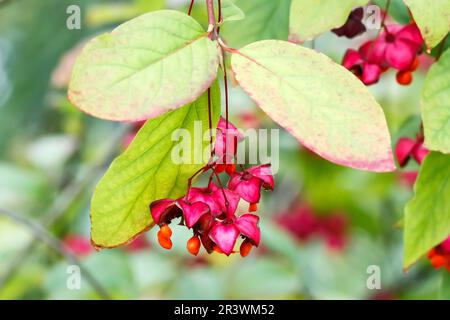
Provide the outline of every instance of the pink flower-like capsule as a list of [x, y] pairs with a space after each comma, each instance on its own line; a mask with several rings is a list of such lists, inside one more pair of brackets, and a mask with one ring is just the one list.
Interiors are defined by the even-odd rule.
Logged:
[[410, 138], [407, 138], [403, 137], [398, 140], [395, 150], [396, 157], [399, 164], [402, 167], [406, 166], [410, 158], [412, 152], [415, 147], [416, 143], [416, 141]]
[[345, 24], [339, 28], [334, 29], [331, 31], [340, 37], [344, 36], [348, 38], [353, 38], [365, 32], [366, 28], [362, 21], [364, 14], [364, 8], [360, 7], [352, 11], [349, 16]]
[[[212, 227], [217, 223], [217, 219], [222, 219], [231, 220], [235, 219], [235, 214], [240, 198], [237, 194], [230, 190], [225, 188], [223, 189], [218, 188], [214, 183], [211, 183], [209, 188], [192, 188], [190, 192], [194, 191], [189, 198], [190, 200], [195, 199], [199, 201], [192, 203], [188, 203], [185, 197], [178, 200], [178, 202], [183, 211], [183, 216], [187, 227], [193, 229], [195, 237], [200, 234], [200, 239], [207, 252], [210, 253], [214, 251], [215, 243], [210, 239], [209, 234]], [[214, 208], [214, 214], [212, 214], [212, 210], [209, 208]], [[190, 249], [187, 250], [192, 253]]]
[[188, 228], [192, 228], [200, 219], [204, 214], [210, 214], [210, 207], [206, 203], [202, 202], [187, 202], [185, 198], [182, 198], [177, 201], [182, 210], [185, 223]]
[[[237, 143], [245, 139], [242, 134], [232, 123], [228, 122], [222, 117], [221, 117], [218, 124], [216, 131], [216, 135], [215, 144], [214, 148], [215, 154], [218, 158], [217, 164], [233, 164], [233, 160], [236, 155], [237, 151]], [[223, 167], [219, 167], [219, 169]]]
[[[181, 217], [180, 225], [184, 225], [193, 231], [193, 236], [187, 241], [186, 248], [191, 254], [198, 255], [201, 244], [209, 254], [214, 251], [230, 255], [233, 251], [236, 241], [240, 235], [243, 239], [240, 250], [241, 256], [246, 257], [254, 246], [258, 246], [260, 241], [259, 217], [253, 214], [247, 213], [237, 217], [236, 212], [242, 194], [246, 193], [247, 184], [251, 190], [245, 197], [247, 201], [256, 200], [250, 203], [249, 211], [256, 211], [261, 187], [272, 191], [274, 187], [274, 181], [269, 165], [265, 165], [253, 167], [241, 173], [236, 173], [236, 167], [234, 163], [237, 143], [244, 138], [236, 128], [222, 118], [219, 123], [217, 130], [218, 139], [215, 146], [219, 160], [212, 159], [189, 180], [189, 187], [186, 195], [176, 200], [170, 199], [162, 199], [154, 202], [149, 206], [153, 219], [160, 227], [158, 234], [158, 241], [163, 248], [168, 249], [172, 247], [171, 237], [172, 231], [168, 225], [173, 219]], [[199, 174], [203, 173], [212, 170], [208, 186], [203, 188], [191, 187], [191, 180]], [[240, 192], [224, 187], [218, 174], [225, 171], [231, 176], [229, 183]], [[220, 188], [211, 180], [215, 175]], [[225, 163], [220, 163], [220, 160], [225, 160]], [[251, 189], [256, 185], [258, 189]]]
[[429, 153], [430, 151], [426, 148], [423, 146], [423, 142], [418, 142], [415, 147], [413, 151], [412, 150], [412, 155], [418, 164], [422, 164], [422, 163], [424, 159]]
[[[367, 61], [360, 51], [349, 49], [344, 56], [343, 60], [342, 65], [353, 73], [357, 77], [366, 85], [376, 84], [379, 80], [382, 72], [383, 71], [380, 65], [373, 63]], [[365, 44], [362, 48], [369, 48], [374, 42], [370, 41]]]
[[191, 203], [196, 202], [202, 202], [206, 204], [209, 208], [212, 216], [217, 217], [223, 215], [232, 215], [236, 210], [240, 199], [238, 194], [228, 189], [224, 188], [223, 190], [219, 188], [216, 184], [210, 183], [209, 187], [201, 188], [191, 188], [188, 192], [186, 199]]
[[366, 57], [370, 63], [374, 63], [383, 66], [388, 66], [400, 70], [410, 70], [417, 55], [421, 52], [424, 42], [420, 32], [415, 23], [404, 26], [398, 25], [390, 25], [385, 27], [385, 29], [378, 38], [374, 40], [374, 44], [370, 50], [370, 55]]
[[177, 202], [172, 199], [162, 199], [153, 202], [150, 206], [150, 211], [154, 222], [160, 226], [157, 236], [158, 236], [158, 241], [161, 246], [166, 249], [172, 249], [172, 244], [171, 239], [172, 232], [168, 224], [174, 219], [182, 216], [182, 210], [177, 206]]
[[209, 237], [218, 247], [222, 252], [228, 256], [232, 253], [238, 237], [241, 235], [255, 246], [259, 246], [260, 240], [259, 217], [256, 215], [247, 213], [240, 216], [240, 217], [233, 219], [228, 219], [224, 221], [215, 223], [209, 232]]
[[[212, 239], [210, 237], [209, 233], [210, 229], [208, 229], [208, 230], [202, 233], [200, 239], [203, 246], [207, 252], [208, 253], [210, 254], [215, 250], [216, 246]], [[210, 220], [211, 224], [214, 224], [215, 221], [214, 220]]]
[[160, 226], [168, 224], [174, 219], [182, 216], [182, 211], [177, 205], [177, 201], [172, 199], [163, 199], [152, 202], [150, 206], [150, 211], [154, 222]]
[[429, 150], [423, 146], [423, 138], [419, 136], [416, 140], [409, 138], [405, 138], [403, 137], [398, 140], [395, 151], [396, 155], [398, 161], [400, 166], [403, 167], [408, 163], [408, 160], [412, 157], [420, 165], [428, 154]]
[[441, 248], [445, 251], [450, 254], [450, 236], [440, 244]]
[[229, 189], [235, 192], [243, 199], [251, 204], [259, 203], [260, 198], [261, 186], [266, 190], [274, 190], [274, 181], [273, 176], [271, 173], [270, 164], [264, 164], [266, 165], [256, 166], [248, 169], [243, 172], [239, 172], [234, 174], [231, 178], [228, 184]]

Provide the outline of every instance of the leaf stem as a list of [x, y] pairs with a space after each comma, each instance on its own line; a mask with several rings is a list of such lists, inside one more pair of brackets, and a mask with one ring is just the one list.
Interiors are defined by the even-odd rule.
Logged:
[[223, 18], [222, 15], [222, 7], [221, 0], [218, 0], [218, 18], [217, 35], [221, 34], [220, 33], [220, 26], [222, 23]]
[[212, 167], [210, 164], [207, 164], [207, 165], [201, 168], [194, 173], [188, 180], [188, 185], [186, 197], [186, 200], [189, 201], [190, 195], [190, 191], [192, 186], [192, 182], [198, 175], [203, 173], [213, 168]]
[[208, 30], [212, 30], [211, 31], [209, 35], [209, 38], [213, 40], [215, 38], [216, 28], [216, 24], [214, 8], [213, 0], [206, 0], [207, 11], [208, 15], [208, 22], [209, 26]]
[[188, 11], [188, 15], [190, 16], [192, 11], [195, 0], [191, 0], [190, 5]]
[[221, 48], [227, 52], [232, 53], [236, 53], [240, 54], [239, 50], [234, 48], [229, 47], [219, 36], [217, 39], [217, 41], [221, 47]]
[[209, 88], [208, 91], [208, 119], [209, 125], [210, 141], [210, 145], [211, 157], [213, 157], [215, 152], [213, 144], [212, 118], [211, 93], [211, 88]]
[[384, 28], [385, 26], [385, 22], [387, 18], [390, 8], [391, 4], [391, 0], [387, 0], [383, 17], [381, 24], [381, 27]]
[[189, 190], [192, 185], [192, 182], [195, 177], [196, 177], [201, 173], [206, 171], [210, 169], [209, 165], [205, 166], [196, 171], [188, 180], [188, 188]]
[[[222, 54], [222, 62], [224, 77], [223, 75], [224, 80], [225, 98], [225, 118], [226, 122], [225, 127], [226, 131], [225, 146], [225, 152], [226, 154], [228, 149], [227, 149], [229, 122], [229, 102], [228, 85], [227, 74], [226, 57], [226, 53], [223, 47], [224, 46], [221, 46]], [[221, 0], [218, 0], [218, 23], [219, 25], [222, 21], [222, 9]], [[220, 27], [218, 27], [217, 30], [217, 36], [219, 36], [220, 31]], [[225, 162], [227, 163], [227, 158]]]
[[229, 203], [224, 190], [224, 187], [218, 174], [214, 170], [214, 174], [216, 178], [217, 182], [218, 182], [223, 195], [224, 196], [225, 204], [227, 210], [228, 212]]
[[[228, 135], [228, 130], [229, 122], [228, 124], [229, 114], [229, 104], [228, 89], [227, 70], [225, 63], [225, 52], [223, 52], [223, 60], [224, 68], [223, 73], [224, 71], [224, 79], [225, 99], [225, 105], [226, 125], [226, 129]], [[226, 139], [225, 142], [225, 150], [227, 150], [226, 145], [228, 139]]]
[[371, 54], [375, 44], [375, 41], [379, 38], [382, 33], [383, 30], [387, 33], [389, 34], [389, 32], [385, 27], [385, 22], [387, 18], [389, 11], [391, 3], [391, 0], [387, 0], [386, 5], [384, 10], [384, 14], [381, 22], [381, 26], [375, 38], [372, 42], [368, 51], [368, 55], [370, 55]]

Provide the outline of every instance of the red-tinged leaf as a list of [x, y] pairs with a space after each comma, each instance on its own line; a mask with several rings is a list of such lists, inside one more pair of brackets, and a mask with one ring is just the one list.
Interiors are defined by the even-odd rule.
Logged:
[[392, 153], [390, 136], [383, 111], [366, 87], [350, 72], [324, 55], [307, 48], [283, 41], [270, 40], [257, 42], [245, 47], [232, 57], [232, 68], [240, 85], [270, 117], [287, 130], [308, 148], [332, 162], [358, 169], [380, 172], [386, 172], [396, 170]]
[[219, 50], [216, 42], [210, 40], [200, 24], [186, 14], [176, 11], [165, 10], [148, 13], [126, 22], [112, 31], [95, 38], [88, 43], [79, 57], [74, 67], [68, 94], [72, 103], [85, 112], [100, 118], [118, 121], [136, 121], [151, 118], [190, 103], [200, 96], [211, 84], [216, 77], [219, 59]]

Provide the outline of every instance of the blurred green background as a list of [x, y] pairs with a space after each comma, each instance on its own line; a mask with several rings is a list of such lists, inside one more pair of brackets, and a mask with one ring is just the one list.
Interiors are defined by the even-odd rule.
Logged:
[[[444, 298], [450, 287], [442, 272], [433, 269], [423, 260], [406, 273], [402, 269], [402, 218], [404, 204], [412, 197], [411, 177], [418, 168], [413, 166], [393, 174], [374, 174], [340, 167], [323, 160], [302, 148], [297, 141], [282, 131], [280, 138], [280, 169], [276, 177], [276, 191], [264, 194], [261, 206], [262, 246], [243, 259], [239, 256], [225, 257], [217, 254], [192, 257], [184, 250], [189, 233], [174, 232], [174, 249], [166, 252], [157, 245], [154, 229], [127, 247], [96, 252], [89, 245], [89, 201], [96, 183], [116, 155], [122, 151], [128, 136], [133, 129], [130, 125], [102, 121], [81, 113], [66, 100], [66, 89], [73, 61], [87, 39], [147, 11], [170, 8], [187, 11], [188, 0], [120, 0], [11, 0], [0, 2], [0, 299], [95, 299], [105, 297], [125, 299], [379, 299]], [[237, 0], [238, 5], [246, 12], [246, 20], [226, 24], [221, 31], [230, 46], [238, 47], [255, 40], [270, 38], [287, 39], [289, 0]], [[419, 128], [419, 94], [425, 71], [415, 73], [415, 80], [411, 86], [401, 87], [395, 82], [395, 74], [384, 75], [380, 83], [369, 88], [384, 108], [394, 143], [399, 136], [414, 136]], [[230, 93], [232, 121], [242, 128], [251, 127], [276, 128], [275, 124], [262, 114], [239, 88], [233, 87]], [[314, 47], [339, 62], [346, 49], [363, 42], [365, 35], [350, 41], [328, 33], [316, 40]], [[70, 30], [66, 27], [67, 7], [74, 4], [81, 7], [81, 30]], [[68, 265], [79, 264], [82, 268], [81, 290], [70, 290], [67, 285]], [[371, 290], [367, 288], [368, 266], [379, 266], [381, 273], [381, 290]], [[205, 8], [200, 4], [194, 7], [193, 15], [205, 25]]]

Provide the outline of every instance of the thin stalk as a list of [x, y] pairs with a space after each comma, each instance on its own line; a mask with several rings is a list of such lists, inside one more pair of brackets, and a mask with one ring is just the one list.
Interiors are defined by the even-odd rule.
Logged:
[[190, 195], [190, 191], [192, 186], [192, 182], [198, 175], [207, 171], [213, 168], [209, 164], [196, 171], [188, 180], [188, 187], [186, 197], [187, 201], [189, 201]]
[[223, 17], [222, 16], [222, 9], [221, 0], [218, 0], [218, 20], [217, 35], [221, 34], [220, 33], [220, 25], [222, 22]]
[[226, 54], [224, 49], [222, 47], [223, 67], [223, 72], [224, 76], [223, 77], [224, 81], [225, 99], [225, 111], [226, 129], [225, 150], [225, 154], [227, 154], [228, 148], [227, 149], [228, 140], [229, 120], [229, 101], [228, 82], [227, 75], [226, 58]]
[[[226, 55], [225, 51], [223, 47], [221, 47], [222, 53], [222, 61], [224, 77], [225, 101], [225, 115], [226, 125], [225, 123], [226, 129], [225, 150], [225, 154], [227, 154], [228, 133], [229, 125], [229, 102], [228, 85], [227, 74], [226, 59]], [[222, 21], [222, 7], [221, 0], [218, 0], [218, 22], [219, 26]], [[220, 32], [220, 25], [217, 29], [217, 36], [219, 36]], [[224, 162], [227, 162], [227, 158], [226, 161]]]
[[385, 22], [387, 18], [389, 10], [390, 10], [391, 0], [387, 0], [387, 1], [384, 14], [381, 25], [382, 28], [386, 27], [385, 26]]
[[208, 16], [208, 20], [209, 28], [207, 29], [212, 29], [209, 36], [210, 39], [214, 39], [215, 37], [216, 28], [216, 24], [214, 8], [213, 0], [206, 0], [207, 12]]
[[389, 31], [385, 28], [385, 22], [387, 18], [390, 9], [391, 1], [392, 0], [387, 0], [385, 8], [383, 17], [382, 19], [381, 26], [375, 38], [375, 40], [373, 40], [369, 50], [369, 55], [371, 54], [376, 41], [380, 36], [381, 35], [383, 30], [387, 32], [389, 35]]
[[214, 171], [214, 174], [221, 190], [224, 197], [226, 208], [228, 212], [228, 210], [229, 202], [228, 202], [224, 189], [224, 187], [218, 174]]
[[210, 141], [210, 145], [211, 157], [215, 156], [214, 155], [213, 139], [212, 126], [212, 109], [211, 92], [211, 88], [209, 88], [208, 91], [208, 117], [209, 125]]
[[215, 171], [214, 169], [211, 173], [210, 177], [209, 178], [207, 186], [208, 188], [208, 190], [212, 182], [214, 175]]
[[84, 268], [81, 262], [78, 258], [65, 248], [62, 242], [57, 238], [51, 234], [41, 225], [37, 223], [33, 222], [28, 218], [11, 211], [0, 209], [0, 214], [27, 228], [31, 233], [35, 239], [43, 242], [52, 249], [57, 252], [62, 256], [70, 263], [78, 266], [82, 272], [86, 280], [90, 283], [92, 287], [102, 299], [112, 299], [99, 282], [95, 278], [88, 270]]
[[191, 0], [190, 5], [188, 11], [188, 15], [190, 16], [192, 11], [195, 0]]

